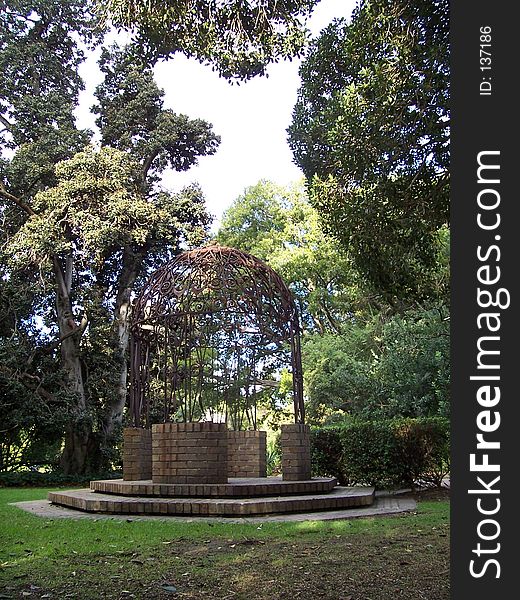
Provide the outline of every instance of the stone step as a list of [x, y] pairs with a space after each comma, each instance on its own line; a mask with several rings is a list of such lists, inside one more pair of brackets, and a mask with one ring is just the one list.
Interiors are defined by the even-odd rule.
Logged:
[[91, 481], [90, 486], [91, 490], [100, 493], [124, 496], [182, 497], [221, 498], [246, 498], [268, 496], [317, 494], [331, 492], [337, 485], [337, 480], [331, 477], [314, 478], [310, 480], [298, 481], [283, 481], [281, 477], [263, 477], [261, 478], [229, 478], [227, 484], [161, 484], [155, 483], [151, 480], [125, 481], [121, 479]]
[[48, 498], [52, 503], [84, 511], [114, 514], [141, 515], [145, 514], [166, 515], [217, 516], [238, 516], [337, 510], [354, 507], [369, 506], [374, 502], [375, 491], [373, 487], [359, 488], [338, 487], [327, 494], [284, 496], [257, 498], [173, 498], [151, 497], [129, 497], [104, 494], [87, 489], [50, 492]]

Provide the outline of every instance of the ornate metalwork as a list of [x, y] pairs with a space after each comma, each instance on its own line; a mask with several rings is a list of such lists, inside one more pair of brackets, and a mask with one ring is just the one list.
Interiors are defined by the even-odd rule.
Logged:
[[132, 319], [130, 414], [134, 426], [149, 426], [151, 422], [166, 421], [225, 420], [234, 429], [257, 428], [257, 403], [274, 383], [273, 378], [291, 365], [295, 422], [304, 423], [303, 394], [298, 312], [291, 292], [279, 276], [265, 263], [251, 255], [235, 249], [213, 244], [181, 254], [154, 273], [134, 304]]

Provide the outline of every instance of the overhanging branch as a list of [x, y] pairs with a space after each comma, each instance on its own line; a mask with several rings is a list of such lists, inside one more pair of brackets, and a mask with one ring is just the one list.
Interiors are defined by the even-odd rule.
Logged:
[[13, 124], [8, 121], [4, 116], [0, 114], [0, 121], [8, 131], [12, 132], [12, 130]]
[[0, 181], [0, 196], [14, 203], [25, 212], [30, 216], [36, 216], [37, 214], [29, 205], [19, 198], [10, 193], [6, 190], [4, 185]]

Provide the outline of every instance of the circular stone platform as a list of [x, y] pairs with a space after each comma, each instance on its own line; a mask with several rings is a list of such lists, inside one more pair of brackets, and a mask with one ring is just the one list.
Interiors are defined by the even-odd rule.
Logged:
[[335, 510], [372, 505], [374, 501], [375, 491], [373, 487], [358, 488], [341, 487], [337, 486], [329, 493], [262, 497], [263, 498], [194, 498], [190, 497], [170, 498], [147, 496], [132, 497], [101, 493], [86, 489], [50, 492], [48, 498], [52, 503], [87, 512], [133, 515], [153, 514], [158, 515], [241, 516]]
[[91, 491], [107, 494], [115, 494], [121, 496], [210, 498], [247, 498], [271, 496], [321, 494], [332, 492], [337, 485], [337, 480], [331, 477], [314, 478], [310, 480], [300, 481], [284, 481], [279, 477], [262, 477], [260, 478], [229, 478], [228, 484], [157, 484], [150, 480], [126, 481], [121, 479], [91, 481], [90, 486]]
[[53, 504], [47, 500], [28, 501], [13, 503], [12, 505], [39, 517], [47, 519], [98, 519], [123, 520], [130, 522], [148, 520], [172, 520], [176, 522], [193, 523], [211, 523], [220, 522], [246, 524], [260, 524], [270, 522], [294, 522], [351, 519], [384, 516], [390, 516], [415, 511], [417, 507], [415, 500], [391, 495], [392, 496], [376, 496], [373, 504], [369, 506], [339, 510], [330, 510], [321, 512], [297, 513], [288, 513], [251, 517], [221, 517], [197, 516], [141, 515], [130, 518], [126, 515], [108, 514], [85, 512]]

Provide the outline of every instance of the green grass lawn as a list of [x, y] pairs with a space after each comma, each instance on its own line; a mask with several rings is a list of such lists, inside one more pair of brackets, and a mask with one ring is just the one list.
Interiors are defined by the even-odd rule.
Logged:
[[417, 513], [404, 516], [337, 521], [250, 524], [191, 523], [153, 520], [145, 521], [106, 519], [47, 519], [31, 515], [8, 503], [45, 498], [49, 489], [0, 489], [0, 598], [73, 598], [94, 600], [131, 598], [156, 599], [192, 599], [275, 600], [284, 598], [346, 600], [391, 600], [395, 598], [442, 600], [449, 598], [449, 502], [445, 500], [420, 501]]

